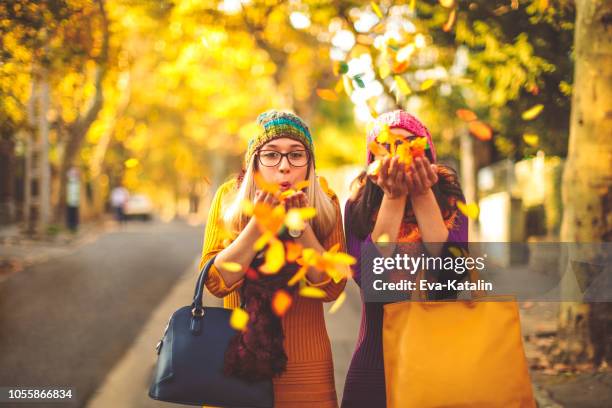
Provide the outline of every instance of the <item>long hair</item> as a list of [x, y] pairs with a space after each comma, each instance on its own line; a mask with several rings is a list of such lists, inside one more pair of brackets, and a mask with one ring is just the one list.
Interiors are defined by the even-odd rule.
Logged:
[[[349, 199], [347, 228], [360, 239], [364, 239], [374, 228], [373, 216], [380, 206], [384, 193], [381, 188], [368, 178], [364, 170], [355, 179], [351, 184], [352, 195]], [[445, 221], [452, 216], [455, 209], [457, 200], [465, 201], [463, 193], [455, 170], [448, 166], [437, 164], [438, 182], [432, 188], [443, 217]], [[406, 200], [406, 205], [402, 222], [416, 224], [416, 218], [412, 209], [411, 200]]]
[[[242, 203], [245, 199], [253, 202], [255, 197], [256, 187], [254, 179], [254, 175], [258, 168], [257, 158], [253, 153], [246, 167], [236, 178], [237, 188], [234, 194], [228, 194], [226, 200], [223, 204], [224, 211], [223, 220], [227, 228], [237, 236], [249, 221], [250, 217], [244, 214], [242, 210]], [[325, 239], [331, 232], [336, 221], [336, 210], [333, 202], [329, 195], [324, 191], [319, 182], [315, 173], [314, 166], [314, 162], [311, 160], [308, 165], [309, 166], [307, 174], [308, 185], [306, 193], [309, 205], [316, 209], [316, 215], [313, 219], [311, 224], [317, 238], [321, 241]]]

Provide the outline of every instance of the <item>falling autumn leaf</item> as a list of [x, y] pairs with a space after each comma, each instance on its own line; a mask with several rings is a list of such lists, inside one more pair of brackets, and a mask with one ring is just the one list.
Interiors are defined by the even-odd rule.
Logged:
[[265, 262], [259, 269], [262, 273], [269, 274], [274, 274], [278, 272], [285, 264], [285, 252], [284, 247], [281, 241], [275, 238], [274, 238], [269, 242], [269, 246], [265, 254]]
[[467, 204], [461, 201], [457, 201], [457, 206], [459, 210], [460, 211], [469, 218], [472, 219], [477, 219], [479, 214], [479, 208], [477, 204], [473, 203]]
[[529, 133], [525, 133], [523, 136], [523, 140], [526, 141], [524, 142], [530, 146], [535, 147], [539, 144], [539, 136], [536, 134]]
[[254, 251], [259, 251], [273, 238], [273, 234], [269, 231], [265, 231], [255, 242], [253, 246]]
[[383, 19], [383, 15], [381, 10], [379, 6], [374, 2], [371, 2], [371, 5], [372, 9], [376, 15], [377, 15], [379, 19]]
[[384, 60], [380, 63], [379, 68], [379, 74], [381, 78], [381, 79], [385, 79], [387, 77], [391, 74], [391, 68], [389, 64], [386, 60]]
[[255, 172], [254, 177], [255, 184], [256, 184], [259, 189], [269, 193], [276, 194], [280, 191], [280, 187], [278, 184], [266, 181], [264, 177], [262, 176], [260, 172]]
[[405, 72], [409, 65], [409, 61], [408, 60], [395, 64], [392, 68], [392, 72], [395, 74], [401, 74]]
[[308, 180], [304, 180], [299, 182], [295, 184], [295, 190], [299, 190], [298, 191], [308, 187], [309, 186], [309, 182]]
[[334, 87], [334, 92], [339, 95], [340, 94], [341, 94], [344, 89], [344, 82], [341, 78], [336, 84]]
[[409, 95], [413, 92], [412, 91], [410, 87], [404, 78], [398, 75], [397, 74], [394, 78], [396, 84], [401, 94], [405, 95]]
[[383, 146], [375, 141], [372, 141], [368, 146], [369, 150], [376, 156], [385, 156], [389, 155], [389, 151]]
[[300, 288], [299, 293], [300, 296], [311, 298], [318, 299], [324, 298], [326, 294], [324, 291], [318, 288], [310, 286], [304, 286]]
[[439, 2], [442, 7], [449, 8], [453, 6], [455, 2], [455, 0], [439, 0]]
[[324, 100], [327, 101], [333, 102], [338, 100], [338, 97], [334, 90], [328, 89], [317, 89], [316, 92], [319, 97]]
[[235, 308], [232, 312], [230, 319], [230, 326], [236, 330], [242, 331], [246, 330], [246, 327], [249, 320], [249, 316], [247, 312], [240, 308]]
[[531, 120], [535, 118], [540, 114], [544, 107], [544, 105], [540, 104], [538, 104], [523, 112], [521, 116], [523, 120]]
[[309, 268], [309, 266], [307, 265], [303, 265], [294, 275], [288, 282], [288, 286], [292, 286], [304, 278]]
[[490, 127], [484, 123], [480, 121], [473, 121], [469, 123], [468, 128], [471, 133], [480, 140], [485, 141], [489, 141], [492, 137], [492, 131]]
[[240, 272], [242, 269], [242, 265], [236, 262], [224, 262], [220, 264], [221, 268], [229, 272]]
[[286, 250], [286, 260], [289, 262], [294, 262], [301, 256], [302, 250], [303, 249], [302, 245], [293, 241], [287, 241], [285, 242]]
[[241, 205], [242, 213], [247, 216], [252, 216], [253, 214], [254, 206], [252, 202], [250, 200], [246, 199], [242, 201]]
[[435, 85], [436, 81], [435, 79], [427, 79], [421, 84], [420, 89], [421, 91], [425, 91], [429, 89]]
[[382, 233], [375, 241], [375, 242], [382, 243], [386, 243], [390, 242], [390, 239], [389, 234], [385, 233]]
[[457, 117], [462, 120], [468, 122], [472, 121], [477, 120], [477, 116], [473, 111], [466, 109], [458, 109], [456, 112]]
[[346, 293], [343, 291], [338, 297], [332, 306], [330, 307], [329, 312], [330, 314], [334, 314], [342, 305], [346, 299]]
[[463, 255], [462, 251], [457, 247], [453, 246], [450, 246], [448, 249], [452, 256], [453, 255], [455, 257], [462, 257]]
[[447, 21], [445, 23], [442, 28], [444, 32], [449, 32], [455, 24], [457, 12], [457, 8], [453, 8], [449, 14]]
[[284, 290], [280, 290], [276, 291], [273, 297], [272, 302], [272, 310], [277, 316], [282, 317], [287, 311], [291, 305], [293, 300], [290, 294]]

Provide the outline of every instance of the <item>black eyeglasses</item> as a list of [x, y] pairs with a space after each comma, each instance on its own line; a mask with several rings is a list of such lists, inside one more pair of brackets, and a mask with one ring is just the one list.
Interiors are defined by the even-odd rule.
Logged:
[[286, 157], [290, 165], [296, 167], [303, 167], [309, 164], [309, 153], [305, 150], [297, 150], [286, 153], [282, 153], [277, 151], [271, 150], [262, 150], [257, 154], [260, 164], [266, 167], [274, 167], [280, 164], [283, 158]]

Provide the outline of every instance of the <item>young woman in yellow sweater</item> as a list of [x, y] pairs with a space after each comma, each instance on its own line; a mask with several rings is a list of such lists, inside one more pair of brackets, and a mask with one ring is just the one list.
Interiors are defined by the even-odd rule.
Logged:
[[[299, 285], [288, 286], [287, 282], [295, 273], [300, 265], [288, 262], [276, 275], [261, 274], [257, 269], [262, 265], [265, 250], [257, 251], [252, 247], [262, 234], [254, 218], [242, 214], [242, 203], [245, 199], [255, 203], [264, 202], [273, 206], [279, 204], [278, 196], [258, 190], [254, 173], [259, 173], [267, 183], [277, 183], [284, 192], [307, 179], [308, 185], [305, 192], [299, 191], [284, 200], [286, 208], [311, 206], [316, 208], [317, 213], [303, 231], [284, 231], [279, 238], [283, 241], [292, 240], [306, 248], [312, 248], [320, 253], [338, 244], [340, 252], [345, 250], [345, 244], [340, 207], [336, 194], [321, 186], [316, 176], [313, 143], [308, 127], [298, 116], [287, 112], [269, 111], [258, 116], [259, 133], [250, 140], [245, 157], [245, 167], [238, 177], [223, 184], [215, 194], [207, 221], [200, 267], [216, 255], [205, 286], [217, 297], [224, 297], [224, 307], [237, 308], [243, 296], [249, 319], [248, 327], [231, 342], [225, 356], [225, 372], [249, 380], [273, 379], [275, 406], [284, 408], [337, 407], [331, 348], [325, 325], [322, 302], [334, 301], [344, 289], [346, 279], [335, 282], [326, 273], [310, 267], [302, 284], [319, 288], [325, 292], [323, 300], [299, 296], [296, 289]], [[292, 297], [292, 305], [280, 318], [273, 311], [271, 301], [274, 294], [279, 288], [288, 291]], [[241, 264], [241, 272], [226, 271], [222, 266], [227, 262]], [[224, 231], [230, 231], [233, 237], [227, 238]]]

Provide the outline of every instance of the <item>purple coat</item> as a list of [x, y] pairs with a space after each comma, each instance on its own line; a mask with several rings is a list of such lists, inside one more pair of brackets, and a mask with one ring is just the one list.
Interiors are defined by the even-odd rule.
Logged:
[[[364, 301], [363, 288], [361, 292], [362, 302], [362, 312], [360, 330], [356, 346], [346, 379], [341, 408], [386, 408], [386, 395], [382, 343], [383, 303], [378, 302], [372, 303]], [[350, 255], [357, 259], [357, 263], [353, 265], [354, 280], [361, 289], [361, 270], [360, 263], [362, 244], [373, 243], [370, 234], [363, 241], [356, 237], [350, 230], [347, 216], [350, 203], [348, 200], [345, 206], [345, 219], [344, 219], [347, 249]], [[454, 243], [458, 246], [466, 246], [468, 241], [468, 221], [465, 215], [458, 213], [454, 226], [450, 231], [441, 256], [445, 256], [449, 244]], [[456, 274], [452, 271], [448, 274], [441, 274], [439, 280], [443, 281], [456, 278]], [[457, 294], [454, 290], [442, 294], [444, 298], [455, 298]]]

